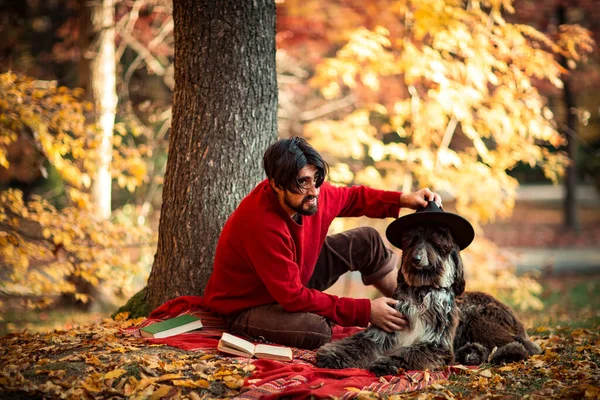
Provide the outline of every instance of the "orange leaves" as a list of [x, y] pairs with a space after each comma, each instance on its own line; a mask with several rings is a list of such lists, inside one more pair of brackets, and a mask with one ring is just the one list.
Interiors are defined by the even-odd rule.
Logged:
[[[339, 48], [333, 43], [329, 52], [336, 55], [317, 64], [311, 81], [328, 100], [350, 94], [357, 97], [356, 108], [335, 114], [335, 119], [318, 120], [305, 125], [304, 133], [317, 148], [352, 167], [335, 169], [346, 172], [337, 175], [345, 182], [352, 181], [351, 176], [364, 176], [371, 185], [397, 189], [409, 182], [416, 186], [434, 183], [436, 188], [450, 191], [460, 204], [461, 210], [470, 209], [470, 218], [484, 223], [509, 212], [517, 184], [506, 173], [521, 162], [544, 168], [545, 175], [554, 180], [564, 171], [566, 159], [560, 152], [549, 152], [542, 144], [560, 146], [563, 141], [541, 96], [532, 83], [537, 79], [546, 80], [560, 87], [561, 67], [555, 59], [556, 54], [565, 51], [582, 54], [589, 50], [592, 43], [588, 32], [581, 28], [564, 26], [558, 43], [531, 26], [507, 23], [500, 13], [513, 11], [510, 0], [474, 2], [466, 10], [462, 1], [429, 0], [417, 2], [398, 1], [370, 6], [348, 5], [365, 20], [345, 24], [347, 42]], [[481, 208], [472, 193], [495, 201]], [[405, 147], [400, 154], [390, 148], [398, 143]], [[411, 179], [387, 179], [405, 175], [410, 173]], [[491, 196], [481, 196], [482, 191]]]
[[569, 65], [573, 69], [575, 65], [574, 61], [578, 61], [583, 60], [593, 51], [595, 43], [592, 37], [592, 33], [588, 30], [578, 25], [565, 24], [559, 27], [559, 35], [558, 44], [572, 61]]
[[117, 378], [126, 373], [127, 371], [126, 369], [122, 368], [118, 368], [106, 373], [104, 376], [104, 380], [113, 379]]
[[[117, 220], [104, 222], [96, 220], [91, 202], [90, 190], [96, 174], [98, 139], [95, 128], [86, 124], [83, 112], [87, 105], [80, 102], [81, 90], [73, 90], [9, 73], [0, 74], [0, 172], [7, 167], [10, 173], [31, 169], [6, 158], [6, 150], [20, 140], [32, 144], [25, 149], [47, 159], [64, 184], [58, 194], [64, 193], [61, 210], [57, 210], [48, 202], [36, 197], [25, 206], [18, 191], [11, 190], [0, 193], [0, 219], [4, 222], [0, 234], [0, 242], [7, 244], [0, 247], [0, 258], [12, 273], [3, 277], [3, 288], [10, 294], [24, 294], [50, 297], [62, 293], [74, 293], [79, 289], [72, 281], [79, 280], [97, 286], [100, 281], [106, 281], [108, 290], [128, 290], [128, 282], [141, 271], [141, 257], [134, 261], [121, 249], [131, 243], [146, 243], [150, 242], [149, 231], [137, 222], [134, 215], [127, 215], [116, 209]], [[114, 157], [112, 173], [120, 185], [132, 192], [147, 180], [147, 172], [141, 151], [136, 148], [134, 143], [115, 140]], [[137, 132], [132, 124], [120, 123], [118, 127], [121, 139], [130, 132]], [[76, 293], [75, 298], [86, 303], [89, 297], [84, 293]], [[152, 154], [148, 147], [142, 147], [145, 154]], [[22, 180], [27, 182], [32, 179], [28, 176]]]
[[240, 362], [224, 359], [217, 355], [186, 351], [161, 345], [151, 345], [146, 341], [119, 333], [120, 329], [129, 326], [130, 321], [115, 321], [107, 319], [100, 324], [83, 325], [68, 331], [34, 334], [16, 334], [0, 338], [0, 362], [4, 366], [0, 371], [0, 393], [5, 394], [11, 390], [19, 390], [27, 396], [54, 397], [60, 395], [68, 398], [109, 397], [125, 397], [135, 399], [158, 399], [170, 396], [180, 398], [232, 397], [238, 395], [245, 379], [255, 368], [248, 362]]
[[123, 290], [130, 279], [141, 271], [141, 267], [124, 252], [116, 249], [133, 242], [137, 244], [149, 241], [148, 231], [142, 226], [122, 215], [118, 224], [108, 221], [98, 221], [90, 210], [73, 207], [64, 208], [59, 212], [47, 202], [36, 197], [25, 208], [21, 196], [12, 190], [0, 193], [0, 214], [10, 215], [0, 234], [0, 248], [0, 256], [11, 274], [4, 278], [4, 289], [6, 293], [53, 297], [62, 293], [72, 293], [76, 299], [84, 303], [90, 301], [87, 294], [78, 292], [72, 280], [76, 279], [97, 286], [102, 280], [106, 289]]

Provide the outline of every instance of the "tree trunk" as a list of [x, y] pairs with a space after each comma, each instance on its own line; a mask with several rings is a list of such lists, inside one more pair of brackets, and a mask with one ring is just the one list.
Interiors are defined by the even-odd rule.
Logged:
[[[85, 93], [85, 98], [93, 104], [93, 113], [87, 117], [96, 125], [100, 141], [98, 148], [98, 161], [96, 165], [96, 176], [91, 186], [93, 204], [97, 217], [101, 219], [109, 219], [111, 214], [111, 176], [110, 167], [112, 159], [112, 142], [117, 102], [116, 83], [115, 30], [114, 22], [115, 6], [114, 0], [79, 0], [79, 47], [81, 54], [79, 62], [79, 82]], [[82, 309], [88, 310], [96, 300], [98, 289], [88, 281], [77, 275], [71, 275], [68, 280], [75, 285], [77, 293], [87, 294], [91, 300], [84, 304], [75, 299], [72, 294], [61, 295], [61, 305], [66, 306], [75, 305]]]
[[97, 174], [92, 186], [92, 196], [95, 209], [99, 218], [108, 219], [111, 213], [111, 180], [110, 166], [112, 159], [112, 141], [116, 109], [118, 98], [116, 92], [116, 74], [114, 11], [115, 7], [114, 0], [81, 0], [80, 19], [80, 47], [82, 55], [80, 65], [80, 83], [85, 90], [88, 98], [94, 106], [94, 118], [100, 137], [100, 144], [98, 148], [98, 155]]
[[[567, 142], [567, 153], [572, 163], [566, 169], [565, 179], [564, 218], [564, 224], [567, 229], [578, 231], [580, 227], [577, 215], [577, 203], [576, 199], [577, 181], [577, 154], [578, 148], [576, 139], [577, 125], [577, 117], [574, 111], [576, 107], [575, 96], [571, 88], [570, 79], [567, 75], [564, 80], [564, 87], [563, 91], [564, 95], [564, 102], [567, 118], [566, 134]], [[559, 26], [566, 23], [566, 10], [564, 6], [559, 6], [557, 10], [557, 17]], [[566, 69], [568, 69], [567, 62], [565, 58], [561, 56], [560, 64]]]
[[175, 86], [173, 100], [173, 123], [169, 140], [169, 153], [165, 178], [157, 253], [147, 286], [147, 299], [149, 306], [153, 308], [172, 298], [182, 295], [202, 295], [211, 271], [217, 241], [224, 223], [240, 201], [262, 179], [262, 156], [266, 148], [277, 136], [277, 87], [275, 61], [275, 3], [271, 0], [238, 1], [174, 0]]

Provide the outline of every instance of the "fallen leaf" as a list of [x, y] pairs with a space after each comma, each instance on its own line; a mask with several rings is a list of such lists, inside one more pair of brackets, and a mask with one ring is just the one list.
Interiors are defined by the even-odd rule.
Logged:
[[481, 370], [478, 374], [482, 376], [487, 378], [491, 378], [492, 376], [492, 374], [490, 370]]
[[114, 379], [126, 373], [128, 371], [122, 368], [117, 368], [119, 369], [115, 369], [105, 374], [104, 377], [105, 380], [110, 379]]
[[157, 382], [168, 380], [173, 380], [178, 379], [182, 377], [182, 374], [166, 374], [154, 379], [156, 379]]
[[150, 400], [157, 400], [161, 399], [167, 395], [171, 389], [171, 386], [163, 385], [159, 385], [157, 389], [150, 395]]

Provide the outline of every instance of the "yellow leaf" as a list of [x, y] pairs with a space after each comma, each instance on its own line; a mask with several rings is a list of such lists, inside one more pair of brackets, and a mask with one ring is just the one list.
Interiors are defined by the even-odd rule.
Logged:
[[[85, 304], [89, 301], [89, 297], [87, 295], [80, 293], [75, 293], [75, 299], [80, 301]], [[108, 379], [110, 378], [106, 378], [104, 379]]]
[[179, 386], [192, 388], [196, 388], [196, 386], [195, 382], [189, 379], [186, 379], [182, 380], [173, 380], [172, 383], [175, 386]]
[[484, 377], [491, 378], [492, 376], [492, 374], [490, 370], [483, 370], [479, 372], [479, 376], [480, 375]]
[[158, 389], [154, 391], [150, 397], [148, 398], [151, 400], [158, 400], [165, 397], [168, 394], [171, 389], [171, 387], [167, 385], [159, 385]]
[[430, 372], [427, 370], [426, 369], [423, 373], [423, 378], [425, 383], [429, 383], [429, 382], [431, 378]]
[[148, 377], [141, 379], [136, 385], [134, 390], [135, 392], [144, 390], [147, 387], [157, 381], [157, 378], [151, 377]]
[[96, 383], [91, 381], [88, 379], [89, 380], [83, 382], [81, 385], [84, 388], [88, 391], [90, 392], [97, 393], [101, 391], [101, 389], [100, 385]]
[[113, 379], [118, 377], [126, 373], [127, 372], [126, 370], [122, 368], [117, 368], [119, 369], [115, 369], [105, 374], [104, 377], [105, 380], [109, 379]]
[[199, 379], [194, 382], [197, 388], [201, 388], [206, 389], [210, 387], [210, 382], [204, 379]]
[[514, 366], [510, 365], [505, 365], [507, 366], [503, 366], [497, 369], [500, 371], [503, 372], [513, 371], [515, 368]]
[[183, 376], [180, 374], [166, 374], [156, 378], [156, 382], [168, 380], [173, 380], [181, 378]]
[[191, 392], [189, 395], [190, 399], [193, 400], [201, 400], [200, 394], [199, 396], [196, 392]]
[[91, 185], [91, 177], [87, 174], [82, 174], [81, 180], [84, 187], [89, 188]]
[[124, 188], [127, 184], [127, 180], [125, 176], [121, 174], [117, 177], [117, 181], [118, 185], [120, 188]]

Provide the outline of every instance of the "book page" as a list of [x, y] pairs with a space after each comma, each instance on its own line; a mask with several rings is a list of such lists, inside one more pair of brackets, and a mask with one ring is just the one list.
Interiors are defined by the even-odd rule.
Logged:
[[221, 341], [230, 347], [241, 350], [245, 352], [249, 355], [253, 355], [255, 351], [255, 346], [250, 342], [232, 335], [225, 332], [222, 335]]
[[287, 347], [277, 346], [261, 344], [256, 345], [255, 354], [258, 358], [263, 355], [272, 356], [276, 356], [272, 358], [290, 360], [292, 359], [292, 352], [291, 348]]

